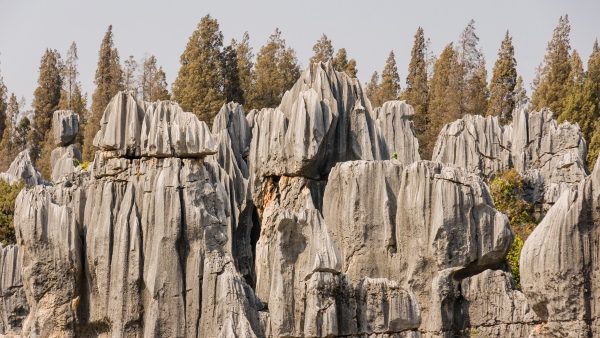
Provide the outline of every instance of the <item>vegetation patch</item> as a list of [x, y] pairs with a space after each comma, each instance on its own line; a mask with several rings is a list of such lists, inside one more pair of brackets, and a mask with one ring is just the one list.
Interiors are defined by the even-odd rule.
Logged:
[[520, 255], [524, 242], [541, 220], [541, 218], [535, 216], [533, 205], [524, 200], [523, 179], [521, 175], [513, 168], [497, 175], [490, 183], [490, 192], [497, 210], [507, 215], [509, 219], [511, 229], [515, 234], [515, 238], [511, 248], [507, 256], [507, 260], [511, 268], [513, 275], [518, 287], [520, 288], [520, 276], [519, 263]]

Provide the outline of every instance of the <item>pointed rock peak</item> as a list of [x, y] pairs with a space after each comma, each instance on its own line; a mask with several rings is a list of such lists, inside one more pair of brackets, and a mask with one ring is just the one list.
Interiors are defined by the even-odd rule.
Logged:
[[40, 184], [46, 184], [46, 181], [42, 177], [38, 170], [34, 166], [29, 154], [29, 150], [27, 149], [19, 153], [15, 159], [11, 164], [7, 172], [0, 173], [0, 178], [6, 181], [10, 184], [14, 183], [21, 179], [28, 185], [33, 186]]

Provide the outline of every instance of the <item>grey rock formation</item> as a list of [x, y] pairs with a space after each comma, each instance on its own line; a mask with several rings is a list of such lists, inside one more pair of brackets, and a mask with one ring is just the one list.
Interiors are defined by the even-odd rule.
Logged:
[[414, 292], [420, 306], [423, 321], [419, 329], [430, 334], [453, 334], [462, 323], [455, 322], [454, 308], [460, 303], [460, 281], [467, 276], [473, 275], [490, 267], [500, 267], [512, 242], [512, 236], [506, 216], [494, 210], [487, 187], [479, 177], [459, 167], [423, 161], [404, 167], [397, 161], [372, 162], [360, 161], [339, 163], [331, 172], [323, 200], [323, 214], [328, 225], [332, 239], [341, 252], [342, 260], [342, 271], [354, 282], [365, 276], [384, 278], [397, 281], [404, 287]]
[[184, 112], [176, 103], [169, 101], [161, 101], [154, 103], [139, 103], [132, 93], [124, 92], [119, 92], [110, 102], [106, 109], [100, 122], [101, 128], [94, 138], [94, 146], [108, 152], [113, 157], [139, 157], [143, 156], [156, 157], [168, 157], [172, 156], [185, 158], [192, 157], [199, 157], [216, 153], [217, 145], [213, 139], [208, 128], [204, 122], [200, 121], [192, 113]]
[[[412, 124], [413, 107], [395, 100], [373, 110], [359, 82], [325, 64], [310, 65], [277, 108], [244, 112], [242, 105], [226, 103], [215, 118], [211, 134], [205, 124], [173, 102], [139, 102], [131, 93], [119, 92], [106, 108], [94, 144], [100, 148], [87, 171], [71, 168], [78, 149], [67, 145], [56, 148], [51, 159], [57, 173], [54, 186], [35, 186], [18, 194], [15, 224], [18, 245], [1, 249], [2, 332], [31, 337], [219, 337], [226, 338], [333, 337], [369, 338], [482, 336], [522, 337], [558, 325], [564, 317], [571, 329], [590, 322], [582, 313], [587, 295], [571, 298], [578, 307], [573, 318], [559, 313], [558, 299], [545, 284], [560, 278], [552, 268], [539, 268], [547, 261], [561, 259], [566, 250], [544, 251], [543, 241], [558, 240], [546, 231], [529, 260], [529, 270], [547, 273], [538, 287], [524, 280], [525, 294], [516, 289], [505, 260], [513, 238], [506, 216], [495, 210], [483, 177], [514, 163], [514, 144], [524, 144], [525, 162], [547, 163], [524, 169], [539, 185], [560, 184], [568, 172], [549, 170], [550, 163], [567, 163], [549, 157], [550, 152], [580, 155], [581, 147], [572, 148], [573, 127], [552, 124], [547, 115], [527, 114], [527, 139], [511, 144], [513, 127], [502, 127], [492, 118], [469, 117], [446, 127], [444, 143], [437, 150], [447, 163], [465, 159], [457, 165], [420, 161]], [[582, 239], [589, 234], [566, 211], [560, 225], [580, 229]], [[548, 140], [536, 135], [534, 124], [554, 132]], [[571, 283], [594, 269], [580, 270], [575, 263]], [[592, 211], [594, 202], [580, 204]], [[563, 204], [564, 195], [550, 212]], [[452, 155], [450, 147], [462, 150]]]
[[307, 68], [292, 89], [285, 94], [279, 107], [262, 110], [252, 114], [252, 140], [250, 151], [251, 172], [258, 177], [277, 175], [302, 176], [314, 179], [323, 179], [337, 162], [362, 159], [367, 160], [390, 159], [390, 148], [401, 155], [402, 160], [413, 161], [419, 158], [416, 146], [418, 144], [412, 132], [412, 123], [407, 120], [411, 113], [411, 109], [399, 102], [391, 102], [380, 109], [380, 127], [377, 126], [375, 113], [358, 80], [351, 78], [344, 73], [334, 71], [330, 64], [313, 64]]
[[560, 336], [567, 337], [596, 336], [600, 333], [597, 310], [599, 306], [598, 295], [600, 288], [597, 271], [599, 262], [597, 257], [599, 229], [598, 225], [600, 188], [600, 168], [597, 164], [591, 175], [574, 188], [566, 190], [526, 241], [521, 254], [521, 283], [529, 304], [544, 323], [537, 335], [541, 337]]
[[53, 150], [51, 154], [52, 178], [52, 182], [58, 182], [65, 177], [64, 176], [77, 171], [76, 163], [82, 163], [81, 151], [74, 145], [72, 144], [65, 147], [58, 147]]
[[563, 191], [578, 184], [588, 173], [585, 163], [587, 147], [577, 125], [566, 122], [559, 125], [553, 118], [552, 112], [546, 109], [530, 113], [523, 109], [514, 111], [513, 124], [501, 126], [497, 117], [466, 116], [445, 126], [440, 133], [433, 154], [433, 161], [456, 164], [489, 179], [496, 174], [514, 167], [524, 176], [527, 190], [531, 202], [543, 204], [547, 210], [558, 198]]
[[23, 322], [29, 311], [29, 309], [25, 295], [21, 273], [21, 265], [22, 257], [19, 251], [19, 247], [14, 245], [4, 246], [0, 243], [0, 295], [1, 299], [0, 306], [0, 335], [4, 335], [8, 336], [13, 335], [17, 336], [21, 334]]
[[66, 175], [78, 171], [77, 164], [82, 162], [82, 158], [80, 150], [72, 143], [77, 135], [79, 128], [79, 115], [71, 111], [55, 111], [53, 118], [53, 128], [55, 143], [58, 147], [53, 150], [50, 157], [52, 170], [52, 182], [57, 183], [64, 179]]
[[413, 122], [411, 120], [414, 115], [414, 109], [404, 101], [390, 101], [383, 104], [383, 106], [374, 109], [374, 115], [376, 119], [376, 125], [379, 129], [380, 134], [383, 139], [379, 147], [382, 154], [383, 159], [397, 158], [402, 164], [408, 164], [416, 162], [420, 160], [418, 141], [414, 134]]
[[60, 110], [54, 112], [52, 121], [53, 123], [54, 141], [56, 146], [66, 146], [73, 143], [77, 134], [79, 130], [79, 115], [69, 110]]
[[48, 184], [42, 177], [38, 170], [34, 166], [29, 155], [29, 150], [26, 149], [18, 154], [11, 164], [7, 172], [0, 173], [0, 179], [4, 180], [10, 184], [12, 184], [22, 179], [24, 183], [33, 186], [41, 184]]

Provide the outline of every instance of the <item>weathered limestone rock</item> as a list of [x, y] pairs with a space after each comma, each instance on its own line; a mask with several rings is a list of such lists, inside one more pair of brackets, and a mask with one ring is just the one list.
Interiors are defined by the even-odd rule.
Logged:
[[498, 118], [490, 116], [486, 117], [478, 115], [466, 115], [462, 118], [444, 126], [438, 137], [433, 153], [432, 160], [441, 163], [452, 163], [486, 177], [491, 177], [495, 174], [511, 168], [511, 149], [512, 125], [502, 126]]
[[79, 115], [69, 110], [60, 110], [54, 112], [52, 123], [53, 122], [54, 141], [56, 146], [63, 147], [73, 143], [77, 134], [79, 130]]
[[587, 145], [581, 134], [577, 125], [573, 125], [565, 121], [561, 124], [557, 123], [553, 116], [552, 112], [547, 109], [537, 112], [529, 113], [521, 108], [515, 115], [513, 126], [512, 160], [516, 169], [522, 173], [538, 169], [543, 180], [543, 187], [544, 193], [543, 202], [550, 205], [555, 203], [563, 191], [575, 186], [585, 178], [590, 173], [585, 166], [585, 160], [587, 152]]
[[78, 287], [82, 272], [80, 232], [80, 209], [76, 208], [83, 197], [81, 189], [71, 188], [36, 186], [35, 188], [21, 191], [17, 198], [15, 216], [17, 243], [22, 250], [22, 274], [25, 292], [30, 309], [29, 313], [23, 325], [23, 337], [75, 337], [74, 330], [82, 296]]
[[527, 337], [534, 328], [540, 321], [528, 304], [524, 294], [515, 288], [514, 282], [510, 273], [498, 270], [487, 270], [477, 275], [463, 279], [461, 283], [461, 293], [464, 299], [461, 304], [462, 310], [461, 317], [462, 327], [467, 327], [467, 333], [475, 337]]
[[493, 209], [490, 195], [484, 182], [477, 176], [464, 169], [455, 166], [423, 161], [404, 167], [396, 160], [377, 162], [361, 161], [340, 163], [331, 171], [323, 202], [323, 214], [333, 240], [342, 255], [342, 271], [354, 282], [366, 276], [373, 278], [385, 278], [395, 281], [415, 294], [423, 318], [420, 330], [433, 334], [452, 333], [458, 326], [453, 317], [455, 304], [459, 304], [460, 280], [491, 267], [497, 267], [502, 264], [512, 242], [512, 233], [509, 228], [507, 217]]
[[22, 257], [19, 251], [19, 247], [15, 245], [4, 246], [0, 243], [0, 295], [1, 299], [0, 306], [0, 335], [10, 336], [11, 335], [20, 336], [23, 322], [29, 311], [29, 309], [25, 295], [21, 273], [21, 263]]
[[415, 136], [414, 131], [413, 123], [411, 119], [414, 114], [414, 109], [404, 101], [391, 101], [384, 103], [382, 107], [375, 108], [374, 113], [376, 120], [376, 124], [384, 141], [379, 145], [382, 155], [382, 159], [389, 159], [395, 157], [402, 163], [407, 165], [416, 162], [420, 160], [418, 140]]
[[530, 113], [523, 109], [515, 110], [512, 125], [501, 126], [497, 117], [466, 116], [445, 126], [440, 133], [433, 154], [433, 162], [452, 163], [468, 169], [487, 178], [491, 178], [497, 173], [515, 167], [524, 177], [529, 200], [534, 203], [543, 204], [546, 209], [555, 202], [563, 191], [576, 185], [589, 174], [584, 164], [587, 150], [586, 144], [577, 126], [566, 122], [559, 125], [547, 109]]
[[78, 170], [76, 163], [82, 163], [82, 158], [80, 150], [72, 143], [75, 139], [79, 128], [79, 115], [71, 111], [55, 111], [53, 119], [53, 128], [55, 142], [58, 147], [53, 150], [50, 157], [52, 170], [52, 182], [57, 183], [64, 179], [65, 176]]
[[544, 323], [537, 333], [539, 337], [550, 337], [561, 336], [566, 337], [595, 336], [600, 334], [600, 322], [598, 322], [598, 292], [600, 285], [598, 271], [598, 241], [600, 237], [599, 219], [600, 175], [600, 168], [597, 164], [591, 175], [583, 180], [575, 187], [565, 191], [526, 241], [521, 254], [520, 266], [523, 291], [531, 307]]
[[[252, 110], [246, 117], [242, 105], [227, 103], [215, 118], [211, 134], [205, 124], [173, 102], [138, 102], [131, 93], [119, 92], [106, 108], [94, 144], [100, 148], [88, 170], [69, 171], [66, 164], [78, 155], [75, 147], [58, 147], [51, 158], [58, 175], [54, 186], [39, 186], [23, 191], [18, 198], [15, 222], [18, 246], [2, 257], [0, 269], [10, 279], [0, 279], [2, 330], [18, 332], [20, 319], [28, 312], [20, 333], [26, 337], [231, 337], [249, 338], [312, 337], [392, 338], [403, 337], [453, 337], [467, 334], [516, 337], [557, 324], [538, 313], [543, 306], [535, 303], [534, 312], [507, 272], [505, 258], [513, 237], [506, 217], [495, 210], [482, 175], [512, 161], [510, 134], [492, 118], [469, 117], [449, 127], [444, 149], [461, 144], [467, 168], [420, 160], [411, 122], [412, 108], [403, 101], [391, 101], [373, 110], [359, 82], [325, 64], [311, 65], [275, 109]], [[18, 287], [17, 264], [7, 265], [21, 254], [22, 283], [29, 310], [19, 304]], [[545, 166], [526, 171], [533, 179], [546, 183]], [[532, 291], [537, 303], [550, 304]], [[490, 158], [474, 164], [481, 152]], [[562, 183], [559, 172], [553, 182]]]
[[23, 182], [31, 186], [42, 184], [48, 184], [42, 177], [38, 170], [34, 166], [29, 155], [29, 150], [26, 149], [18, 154], [11, 164], [7, 172], [0, 173], [0, 179], [4, 180], [10, 184], [14, 183], [21, 179], [23, 180]]
[[[323, 179], [337, 162], [362, 159], [367, 160], [390, 159], [390, 149], [395, 149], [401, 156], [403, 161], [412, 161], [418, 157], [416, 145], [418, 144], [412, 133], [412, 123], [407, 120], [411, 110], [398, 102], [391, 102], [380, 110], [381, 120], [379, 129], [376, 123], [376, 116], [357, 79], [352, 79], [344, 73], [334, 71], [332, 65], [319, 63], [307, 68], [292, 89], [285, 94], [279, 107], [264, 109], [251, 115], [253, 134], [250, 150], [250, 159], [251, 171], [255, 177], [276, 176], [302, 176], [313, 179]], [[386, 131], [382, 135], [381, 127]]]
[[146, 103], [138, 104], [137, 100], [132, 93], [119, 92], [110, 102], [105, 111], [101, 120], [101, 128], [94, 138], [94, 145], [104, 151], [108, 151], [112, 157], [139, 157], [143, 156], [158, 157], [200, 157], [215, 153], [217, 146], [208, 128], [204, 122], [200, 121], [191, 113], [184, 112], [176, 103], [169, 101], [161, 101], [154, 103]]
[[64, 147], [59, 147], [54, 149], [51, 154], [52, 177], [52, 181], [56, 183], [60, 181], [64, 176], [77, 171], [78, 169], [75, 164], [76, 160], [80, 163], [82, 162], [81, 152], [79, 150], [75, 145], [71, 144], [71, 145]]

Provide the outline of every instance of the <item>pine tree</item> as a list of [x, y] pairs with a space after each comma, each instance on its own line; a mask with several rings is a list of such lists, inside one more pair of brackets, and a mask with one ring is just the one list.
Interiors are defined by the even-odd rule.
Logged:
[[332, 66], [336, 71], [341, 72], [345, 72], [349, 77], [355, 78], [357, 73], [356, 64], [356, 60], [352, 59], [348, 61], [347, 57], [347, 53], [345, 48], [340, 48], [332, 60]]
[[463, 116], [460, 97], [462, 93], [459, 84], [463, 81], [462, 76], [462, 67], [459, 63], [457, 53], [453, 48], [453, 44], [449, 43], [444, 49], [439, 58], [435, 63], [433, 75], [430, 82], [430, 99], [428, 107], [428, 115], [430, 118], [425, 135], [422, 138], [423, 142], [419, 141], [422, 159], [431, 159], [433, 149], [438, 135], [444, 125], [457, 119]]
[[136, 79], [138, 68], [138, 64], [133, 55], [130, 55], [128, 59], [124, 61], [123, 84], [125, 90], [137, 92], [138, 86], [137, 79]]
[[266, 45], [261, 47], [257, 57], [253, 74], [253, 87], [249, 97], [246, 101], [248, 102], [249, 109], [275, 107], [279, 104], [285, 92], [291, 88], [300, 76], [300, 70], [295, 52], [291, 47], [286, 47], [285, 40], [281, 38], [281, 31], [277, 28], [274, 33], [270, 36]]
[[514, 48], [512, 44], [512, 38], [507, 30], [498, 53], [498, 58], [495, 63], [493, 70], [493, 75], [490, 84], [490, 97], [487, 115], [500, 116], [503, 121], [508, 122], [512, 120], [512, 112], [515, 107], [515, 98], [514, 93], [517, 82], [516, 60], [514, 56]]
[[238, 64], [237, 63], [238, 74], [240, 85], [241, 90], [243, 93], [243, 98], [244, 104], [251, 95], [252, 82], [253, 60], [254, 56], [252, 52], [252, 49], [249, 44], [249, 35], [246, 31], [243, 36], [242, 41], [238, 43], [237, 41], [233, 40], [232, 42], [232, 46], [235, 50]]
[[414, 124], [415, 132], [420, 143], [425, 142], [424, 137], [429, 119], [427, 110], [429, 98], [428, 68], [427, 59], [427, 47], [423, 29], [419, 27], [414, 37], [414, 43], [411, 52], [411, 59], [409, 64], [408, 73], [406, 80], [406, 88], [401, 98], [414, 107], [414, 120]]
[[382, 80], [380, 87], [380, 92], [382, 104], [388, 101], [395, 100], [397, 99], [400, 92], [400, 80], [397, 69], [394, 52], [392, 50], [389, 55], [385, 66], [381, 76]]
[[102, 41], [100, 48], [98, 66], [96, 70], [94, 83], [96, 84], [96, 88], [92, 96], [92, 103], [84, 134], [84, 146], [82, 151], [84, 159], [89, 161], [93, 160], [94, 154], [93, 140], [100, 127], [100, 121], [105, 109], [112, 98], [119, 91], [124, 89], [123, 84], [123, 74], [117, 49], [113, 45], [113, 40], [112, 25], [110, 25]]
[[78, 80], [79, 73], [77, 67], [78, 56], [77, 51], [77, 46], [74, 41], [67, 52], [67, 56], [62, 69], [63, 83], [63, 87], [61, 93], [61, 97], [59, 105], [59, 109], [64, 110], [71, 110], [79, 115], [80, 125], [80, 129], [75, 142], [76, 146], [81, 149], [83, 148], [83, 142], [85, 126], [85, 117], [86, 113], [87, 99], [81, 92], [81, 85]]
[[237, 54], [233, 44], [224, 48], [221, 55], [221, 67], [224, 79], [223, 87], [225, 100], [227, 102], [236, 102], [241, 104], [245, 104], [244, 93], [241, 87], [241, 83], [239, 73]]
[[[513, 93], [513, 100], [515, 107], [516, 108], [518, 108], [525, 107], [530, 99], [527, 96], [526, 90], [524, 86], [523, 81], [521, 76], [518, 76], [515, 87]], [[512, 111], [511, 113], [511, 118], [512, 116]]]
[[150, 95], [150, 101], [167, 100], [171, 99], [168, 89], [168, 85], [166, 79], [166, 75], [161, 65], [158, 70], [154, 76], [152, 83], [153, 83]]
[[52, 143], [51, 134], [53, 113], [59, 108], [62, 86], [62, 61], [59, 53], [55, 50], [47, 49], [41, 60], [39, 71], [38, 86], [35, 91], [32, 106], [34, 110], [33, 124], [33, 128], [30, 134], [30, 155], [32, 160], [37, 166], [43, 176], [49, 179], [51, 170], [49, 158], [50, 154], [42, 153], [42, 149], [50, 136], [50, 143]]
[[214, 118], [225, 101], [223, 94], [223, 77], [221, 71], [221, 49], [223, 45], [223, 35], [219, 28], [218, 21], [207, 14], [200, 22], [190, 38], [186, 48], [180, 58], [181, 67], [177, 77], [174, 82], [172, 91], [174, 100], [178, 102], [184, 110], [193, 112], [199, 119], [211, 125]]
[[313, 51], [315, 54], [310, 58], [310, 63], [326, 62], [330, 62], [332, 60], [334, 51], [331, 40], [327, 38], [326, 34], [323, 34], [322, 36], [313, 47]]
[[565, 106], [566, 98], [568, 94], [569, 78], [571, 73], [570, 46], [570, 26], [567, 14], [559, 19], [559, 24], [554, 30], [552, 40], [548, 43], [547, 50], [543, 63], [539, 70], [539, 75], [536, 82], [534, 80], [534, 90], [531, 100], [532, 109], [538, 110], [544, 107], [548, 107], [557, 116], [561, 115]]
[[142, 65], [138, 80], [137, 81], [140, 87], [139, 96], [141, 100], [146, 101], [170, 100], [170, 95], [167, 88], [166, 75], [161, 67], [157, 69], [157, 58], [153, 55], [149, 56], [145, 55], [142, 60]]
[[461, 92], [460, 99], [461, 114], [484, 114], [487, 109], [488, 90], [487, 89], [487, 72], [485, 68], [485, 60], [482, 51], [477, 48], [479, 39], [475, 32], [475, 21], [471, 20], [460, 36], [459, 43], [456, 53], [458, 58], [458, 62], [462, 69], [462, 75], [461, 80], [458, 84]]
[[[19, 105], [16, 97], [14, 93], [12, 93], [5, 110], [5, 129], [3, 130], [2, 139], [0, 142], [0, 171], [6, 171], [18, 153], [16, 145], [14, 144], [15, 132], [15, 125], [14, 121], [19, 117]], [[27, 140], [27, 135], [25, 135], [25, 140]]]
[[375, 71], [372, 76], [370, 82], [365, 84], [367, 97], [370, 101], [373, 108], [382, 106], [383, 103], [381, 98], [380, 91], [380, 87], [381, 87], [379, 79], [379, 75], [377, 71]]
[[588, 70], [587, 75], [583, 69], [583, 64], [579, 55], [575, 49], [570, 57], [571, 69], [569, 77], [568, 93], [563, 113], [557, 117], [559, 122], [568, 121], [572, 123], [578, 123], [582, 134], [584, 138], [588, 143], [588, 148], [587, 161], [588, 167], [592, 168], [596, 161], [600, 148], [600, 138], [595, 134], [600, 134], [599, 124], [600, 114], [600, 53], [596, 41], [588, 61]]
[[8, 124], [6, 121], [7, 121], [8, 114], [7, 109], [8, 108], [7, 103], [7, 93], [8, 93], [6, 85], [4, 84], [4, 80], [2, 75], [0, 72], [0, 136], [1, 138], [4, 133], [4, 129], [5, 130]]

